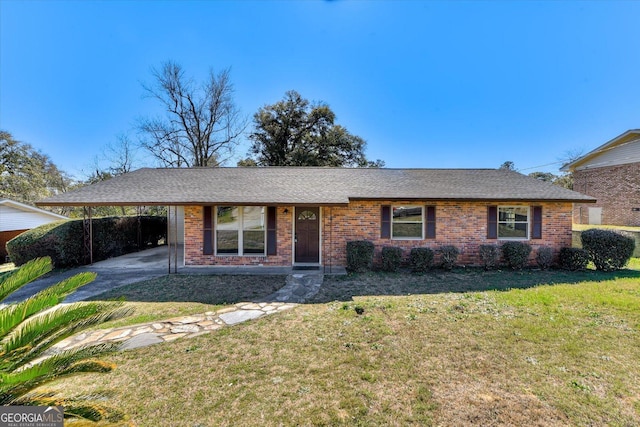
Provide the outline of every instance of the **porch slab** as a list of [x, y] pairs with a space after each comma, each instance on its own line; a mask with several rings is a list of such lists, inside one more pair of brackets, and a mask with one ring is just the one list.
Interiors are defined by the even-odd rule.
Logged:
[[[302, 273], [309, 273], [312, 271], [303, 271], [297, 270], [293, 267], [265, 266], [181, 266], [177, 268], [179, 274], [223, 275], [286, 275]], [[336, 266], [331, 267], [325, 266], [320, 266], [315, 272], [327, 275], [347, 275], [346, 267]]]

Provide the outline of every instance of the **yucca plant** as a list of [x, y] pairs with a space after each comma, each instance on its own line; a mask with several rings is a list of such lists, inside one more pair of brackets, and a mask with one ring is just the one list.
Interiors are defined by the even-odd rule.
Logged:
[[[0, 405], [51, 405], [64, 406], [65, 417], [79, 421], [83, 424], [87, 421], [98, 422], [122, 421], [123, 417], [119, 412], [81, 398], [61, 397], [53, 393], [35, 390], [41, 386], [58, 378], [85, 372], [108, 372], [115, 366], [94, 358], [116, 349], [116, 344], [105, 344], [81, 347], [59, 352], [52, 351], [51, 347], [62, 340], [94, 325], [124, 316], [130, 313], [118, 302], [80, 302], [69, 304], [61, 304], [65, 297], [80, 287], [96, 279], [96, 273], [80, 273], [47, 288], [24, 301], [0, 307]], [[0, 302], [16, 290], [50, 271], [53, 267], [49, 257], [32, 260], [13, 272], [0, 276]]]

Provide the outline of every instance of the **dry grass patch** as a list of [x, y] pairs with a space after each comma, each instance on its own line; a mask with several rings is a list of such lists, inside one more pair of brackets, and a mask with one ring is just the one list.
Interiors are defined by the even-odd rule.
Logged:
[[[125, 410], [139, 426], [282, 425], [463, 425], [537, 425], [541, 426], [594, 425], [628, 426], [640, 424], [640, 345], [640, 282], [637, 277], [508, 290], [408, 295], [357, 296], [352, 300], [308, 305], [189, 340], [171, 342], [111, 356], [118, 368], [108, 375], [63, 380], [56, 387], [81, 393], [100, 391], [112, 393], [112, 404]], [[360, 283], [363, 295], [375, 292], [366, 288], [374, 280], [365, 274]], [[357, 276], [344, 281], [353, 292], [358, 282]], [[458, 274], [452, 281], [464, 281], [465, 274]], [[397, 292], [407, 289], [398, 284]]]
[[101, 325], [101, 327], [106, 328], [150, 322], [180, 316], [203, 313], [209, 311], [215, 311], [223, 306], [239, 302], [259, 300], [273, 293], [285, 285], [285, 276], [260, 276], [258, 280], [256, 276], [238, 275], [169, 275], [156, 279], [144, 281], [124, 286], [91, 298], [91, 300], [106, 300], [121, 299], [127, 301], [127, 305], [135, 309], [134, 316]]

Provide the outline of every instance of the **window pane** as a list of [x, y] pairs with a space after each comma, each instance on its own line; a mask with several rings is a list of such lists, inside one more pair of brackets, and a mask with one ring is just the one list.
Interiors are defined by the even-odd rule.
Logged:
[[298, 215], [298, 220], [303, 221], [307, 220], [314, 221], [317, 219], [315, 213], [311, 211], [305, 210]]
[[527, 223], [499, 223], [498, 228], [498, 237], [503, 238], [520, 238], [527, 239], [527, 230], [528, 226]]
[[499, 216], [498, 221], [517, 221], [524, 222], [528, 221], [528, 207], [499, 207]]
[[228, 254], [238, 254], [238, 231], [232, 230], [221, 230], [219, 229], [216, 231], [217, 235], [217, 253]]
[[528, 207], [498, 207], [498, 238], [511, 238], [524, 239], [528, 238], [529, 218], [528, 219], [529, 211]]
[[255, 231], [243, 231], [243, 254], [264, 254], [265, 250], [265, 234], [263, 230]]
[[238, 230], [239, 226], [238, 207], [227, 207], [223, 206], [217, 208], [217, 221], [216, 225], [218, 230]]
[[264, 230], [265, 226], [265, 208], [257, 206], [244, 206], [243, 209], [243, 230]]
[[418, 206], [407, 206], [405, 207], [393, 207], [393, 222], [403, 222], [422, 221], [422, 207]]
[[422, 223], [393, 223], [393, 238], [422, 238]]

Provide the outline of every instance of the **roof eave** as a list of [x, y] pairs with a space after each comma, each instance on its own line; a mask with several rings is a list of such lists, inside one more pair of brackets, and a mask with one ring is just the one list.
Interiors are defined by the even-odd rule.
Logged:
[[594, 149], [570, 163], [563, 165], [560, 169], [560, 171], [569, 172], [573, 170], [581, 164], [591, 159], [597, 155], [602, 151], [609, 148], [614, 146], [629, 135], [634, 134], [640, 136], [640, 129], [630, 129]]
[[348, 206], [349, 202], [301, 202], [297, 201], [279, 202], [244, 202], [234, 201], [230, 202], [216, 201], [205, 201], [173, 202], [169, 201], [163, 202], [131, 202], [133, 201], [122, 202], [49, 202], [44, 201], [35, 203], [39, 206], [64, 207], [92, 207], [115, 206], [203, 206], [210, 205], [233, 206], [241, 205], [242, 206], [333, 206], [339, 206], [341, 207]]
[[545, 202], [554, 203], [595, 203], [598, 201], [594, 198], [565, 199], [563, 198], [542, 198], [536, 197], [526, 198], [506, 197], [508, 198], [492, 197], [455, 198], [431, 197], [405, 197], [401, 198], [395, 197], [351, 197], [350, 200], [355, 201], [410, 201], [449, 202], [518, 202], [541, 203]]

